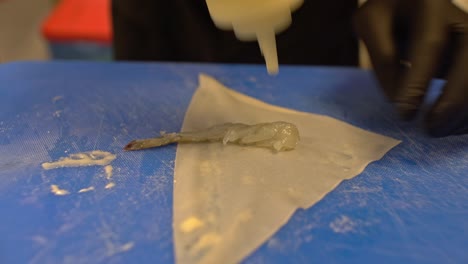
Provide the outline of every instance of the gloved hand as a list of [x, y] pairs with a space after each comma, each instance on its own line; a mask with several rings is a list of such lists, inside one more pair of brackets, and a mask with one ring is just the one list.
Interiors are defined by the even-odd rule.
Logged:
[[386, 94], [395, 104], [402, 117], [409, 120], [413, 118], [421, 107], [431, 79], [435, 76], [443, 62], [447, 60], [448, 71], [445, 76], [447, 81], [442, 93], [426, 115], [425, 123], [430, 134], [439, 137], [456, 134], [468, 133], [468, 14], [457, 7], [449, 0], [368, 0], [357, 12], [354, 18], [355, 26], [358, 33], [367, 47], [378, 81]]

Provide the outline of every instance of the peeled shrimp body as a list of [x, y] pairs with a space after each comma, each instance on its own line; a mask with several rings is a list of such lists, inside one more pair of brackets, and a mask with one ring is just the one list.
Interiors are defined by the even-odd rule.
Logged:
[[223, 144], [232, 143], [247, 146], [270, 148], [276, 151], [282, 151], [293, 150], [296, 146], [300, 138], [297, 127], [293, 124], [281, 121], [278, 122], [262, 123], [250, 125], [239, 123], [226, 123], [198, 131], [175, 133], [162, 133], [160, 137], [154, 138], [133, 140], [125, 146], [124, 150], [137, 150], [158, 147], [174, 143], [190, 143], [213, 142], [221, 141]]

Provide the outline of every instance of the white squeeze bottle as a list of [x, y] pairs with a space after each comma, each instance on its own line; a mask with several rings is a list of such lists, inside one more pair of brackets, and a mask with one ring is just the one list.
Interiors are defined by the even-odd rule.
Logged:
[[272, 75], [277, 74], [279, 70], [275, 35], [288, 28], [292, 21], [291, 13], [297, 9], [302, 5], [303, 0], [206, 0], [211, 17], [218, 28], [226, 30], [233, 30], [238, 39], [244, 41], [250, 41], [257, 40], [266, 63], [268, 73]]

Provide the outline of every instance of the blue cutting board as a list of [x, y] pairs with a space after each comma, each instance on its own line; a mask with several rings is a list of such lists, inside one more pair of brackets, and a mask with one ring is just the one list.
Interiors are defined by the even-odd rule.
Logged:
[[[371, 164], [360, 176], [345, 182], [312, 208], [298, 211], [282, 229], [244, 261], [248, 263], [468, 263], [468, 135], [433, 140], [424, 134], [418, 121], [400, 122], [391, 105], [386, 102], [369, 72], [346, 68], [304, 67], [281, 67], [279, 76], [268, 77], [263, 66], [188, 64], [152, 64], [64, 62], [39, 63], [25, 62], [0, 65], [0, 263], [174, 263], [172, 231], [172, 196], [173, 170], [176, 146], [137, 152], [123, 152], [122, 147], [131, 139], [158, 135], [160, 130], [178, 131], [193, 93], [197, 87], [198, 73], [207, 73], [236, 90], [269, 103], [303, 111], [328, 115], [366, 129], [404, 141], [379, 161]], [[41, 168], [41, 163], [55, 160], [68, 154], [92, 150], [104, 150], [115, 154], [113, 181], [117, 185], [110, 189], [103, 188], [108, 182], [101, 167], [64, 168], [46, 171]], [[69, 195], [57, 196], [49, 191], [52, 183], [70, 191]], [[433, 84], [431, 99], [435, 96], [442, 85], [440, 81]], [[79, 189], [94, 186], [95, 191], [76, 193]]]

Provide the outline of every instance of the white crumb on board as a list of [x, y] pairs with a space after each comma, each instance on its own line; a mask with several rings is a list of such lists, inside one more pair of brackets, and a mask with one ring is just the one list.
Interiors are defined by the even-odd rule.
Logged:
[[109, 241], [109, 242], [106, 243], [107, 250], [107, 254], [106, 255], [110, 257], [110, 256], [114, 256], [114, 255], [123, 253], [128, 251], [134, 248], [135, 247], [135, 243], [132, 241], [126, 243], [122, 245], [123, 244], [114, 244], [114, 243]]
[[120, 251], [121, 249], [121, 253], [122, 252], [128, 251], [134, 247], [134, 242], [129, 242], [121, 246]]
[[60, 189], [58, 185], [51, 185], [50, 190], [51, 188], [51, 192], [58, 196], [61, 196], [70, 194], [70, 192], [64, 189]]
[[31, 241], [32, 241], [37, 244], [42, 246], [46, 245], [48, 241], [45, 237], [38, 235], [31, 237]]
[[192, 216], [183, 221], [181, 225], [180, 226], [181, 231], [185, 233], [188, 233], [193, 231], [204, 226], [204, 222], [199, 219], [199, 218]]
[[47, 170], [65, 167], [71, 167], [94, 166], [96, 165], [103, 166], [110, 164], [117, 156], [109, 152], [98, 150], [93, 151], [80, 153], [72, 154], [67, 157], [61, 157], [58, 161], [52, 162], [46, 162], [42, 164], [43, 169]]
[[79, 193], [83, 193], [95, 190], [96, 189], [92, 186], [89, 186], [91, 187], [81, 189], [77, 192]]
[[53, 115], [55, 117], [59, 118], [61, 116], [62, 110], [58, 110], [54, 112]]
[[108, 183], [105, 187], [105, 189], [110, 189], [114, 187], [115, 187], [115, 183], [113, 182]]
[[329, 226], [335, 233], [339, 233], [344, 234], [350, 232], [354, 232], [357, 224], [348, 217], [343, 215], [331, 222]]
[[279, 239], [272, 237], [274, 238], [270, 238], [267, 243], [267, 247], [271, 249], [278, 250], [283, 249], [282, 246], [283, 248], [282, 244]]
[[108, 165], [104, 167], [105, 172], [106, 176], [106, 179], [109, 180], [110, 180], [113, 174], [113, 169], [112, 165]]
[[52, 98], [52, 102], [55, 103], [60, 100], [63, 99], [63, 96], [56, 96]]

